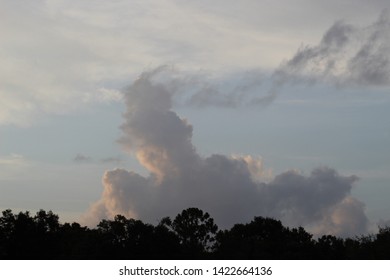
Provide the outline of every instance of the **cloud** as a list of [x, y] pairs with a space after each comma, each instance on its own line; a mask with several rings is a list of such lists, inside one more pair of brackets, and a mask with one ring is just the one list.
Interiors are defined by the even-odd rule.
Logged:
[[358, 86], [373, 87], [386, 87], [390, 86], [390, 20], [388, 11], [384, 10], [376, 22], [367, 26], [361, 27], [346, 23], [342, 21], [337, 21], [324, 35], [321, 41], [318, 45], [310, 46], [302, 46], [292, 58], [284, 62], [275, 73], [274, 77], [277, 83], [281, 85], [291, 82], [321, 82], [330, 83], [337, 86], [341, 86], [354, 87]]
[[[288, 86], [299, 83], [309, 84], [318, 83], [324, 83], [339, 87], [390, 87], [390, 21], [388, 12], [384, 10], [377, 21], [367, 26], [361, 27], [341, 21], [337, 21], [325, 32], [319, 44], [302, 46], [291, 58], [281, 63], [279, 67], [271, 73], [259, 68], [248, 68], [244, 71], [235, 69], [230, 71], [225, 70], [218, 74], [208, 71], [202, 71], [184, 70], [177, 67], [165, 65], [148, 71], [153, 73], [152, 81], [156, 84], [163, 84], [164, 88], [172, 95], [170, 102], [181, 106], [200, 107], [220, 107], [231, 108], [257, 106], [266, 106], [273, 102], [278, 95]], [[113, 99], [120, 100], [119, 93], [113, 90]]]
[[[118, 156], [119, 157], [106, 157], [99, 160], [100, 163], [103, 164], [117, 164], [115, 165], [123, 164], [124, 160], [122, 159]], [[95, 161], [92, 157], [79, 153], [73, 158], [74, 163], [75, 162], [81, 163], [86, 162], [90, 162], [88, 163]]]
[[318, 234], [326, 233], [338, 236], [347, 236], [352, 237], [360, 235], [366, 233], [369, 225], [369, 221], [364, 213], [365, 208], [363, 203], [352, 197], [350, 196], [344, 198], [341, 202], [334, 207], [328, 210], [330, 212], [324, 218], [322, 224], [309, 228], [313, 233]]
[[118, 100], [118, 96], [113, 89], [105, 87], [103, 68], [101, 64], [102, 60], [96, 55], [74, 34], [78, 31], [86, 32], [85, 27], [67, 20], [65, 16], [59, 15], [53, 18], [46, 9], [50, 1], [37, 1], [35, 5], [15, 3], [11, 1], [2, 1], [4, 13], [1, 14], [0, 25], [2, 48], [0, 55], [2, 62], [0, 69], [0, 97], [2, 101], [0, 107], [0, 125], [9, 124], [24, 126], [33, 124], [35, 120], [48, 114], [67, 114], [97, 103], [105, 103]]
[[76, 162], [88, 162], [92, 160], [92, 158], [90, 157], [79, 153], [79, 154], [76, 155], [73, 160]]
[[212, 69], [226, 68], [227, 62], [232, 68], [257, 63], [251, 59], [243, 59], [243, 50], [252, 52], [258, 49], [253, 33], [244, 32], [244, 27], [231, 23], [230, 19], [174, 1], [167, 1], [163, 3], [123, 1], [108, 2], [103, 0], [78, 2], [37, 0], [33, 5], [26, 3], [21, 4], [9, 0], [3, 0], [0, 21], [1, 44], [0, 57], [1, 62], [0, 69], [0, 125], [9, 124], [24, 126], [33, 124], [35, 120], [48, 114], [68, 114], [99, 103], [120, 101], [121, 97], [118, 91], [132, 77], [149, 65], [158, 65], [169, 62], [179, 63], [189, 69], [207, 68]]
[[[9, 124], [24, 126], [33, 124], [36, 119], [51, 114], [68, 114], [101, 103], [120, 101], [121, 96], [118, 91], [130, 79], [149, 65], [160, 65], [166, 63], [175, 63], [190, 71], [205, 69], [219, 73], [231, 71], [246, 76], [241, 79], [247, 80], [228, 89], [223, 86], [231, 77], [227, 76], [224, 82], [212, 80], [186, 101], [192, 106], [214, 106], [233, 107], [251, 104], [265, 105], [272, 101], [277, 93], [275, 88], [262, 90], [259, 86], [264, 80], [253, 70], [247, 75], [242, 69], [274, 69], [300, 41], [312, 41], [317, 35], [319, 22], [326, 22], [330, 15], [341, 16], [338, 2], [327, 3], [326, 8], [305, 0], [300, 5], [314, 11], [309, 13], [304, 9], [295, 9], [290, 1], [284, 1], [282, 6], [291, 8], [279, 9], [280, 5], [248, 0], [238, 7], [234, 1], [216, 1], [211, 4], [202, 1], [181, 3], [171, 0], [158, 3], [151, 1], [81, 1], [72, 2], [61, 0], [52, 1], [36, 0], [34, 5], [7, 0], [3, 0], [0, 27], [2, 48], [0, 52], [0, 99], [0, 125]], [[370, 84], [387, 84], [388, 61], [382, 59], [388, 57], [388, 21], [384, 15], [378, 22], [369, 27], [348, 29], [344, 23], [337, 23], [318, 47], [303, 47], [292, 62], [303, 56], [303, 66], [298, 69], [293, 63], [287, 63], [281, 70], [285, 74], [307, 74], [324, 53], [334, 52], [319, 69], [318, 76], [324, 73], [322, 66], [329, 70], [328, 78], [345, 63], [344, 57], [338, 62], [344, 50], [348, 52], [350, 75], [346, 77], [352, 81]], [[360, 3], [364, 11], [354, 11], [354, 16], [364, 23], [374, 10], [379, 10], [387, 3]], [[314, 19], [307, 37], [296, 36], [296, 32], [307, 26], [308, 14]], [[322, 47], [336, 43], [342, 43], [340, 52], [333, 47], [324, 52]], [[252, 98], [248, 92], [262, 92], [259, 97]], [[359, 48], [349, 52], [357, 38]], [[291, 29], [286, 33], [286, 25]], [[237, 81], [237, 77], [233, 77], [232, 82]]]
[[22, 165], [26, 163], [27, 162], [23, 155], [18, 154], [14, 153], [9, 154], [11, 155], [4, 156], [0, 156], [0, 165], [4, 165], [5, 166], [10, 165], [8, 166], [17, 165]]
[[119, 157], [107, 157], [100, 160], [102, 164], [103, 163], [108, 163], [121, 164], [125, 161], [123, 159], [118, 156]]
[[125, 90], [124, 101], [126, 105], [125, 120], [121, 127], [123, 134], [119, 142], [126, 150], [135, 155], [140, 163], [150, 172], [150, 176], [143, 176], [134, 172], [121, 169], [106, 171], [103, 177], [104, 190], [101, 199], [94, 204], [84, 218], [91, 225], [103, 217], [107, 218], [119, 213], [154, 223], [164, 216], [176, 214], [184, 208], [195, 206], [209, 212], [221, 227], [228, 227], [235, 223], [248, 221], [257, 215], [270, 216], [281, 220], [288, 225], [295, 226], [301, 225], [317, 229], [317, 233], [336, 233], [340, 235], [347, 235], [365, 232], [367, 224], [367, 219], [364, 212], [364, 205], [351, 196], [352, 187], [357, 180], [357, 176], [341, 176], [333, 169], [324, 167], [316, 169], [308, 176], [292, 171], [285, 172], [272, 178], [269, 170], [265, 170], [261, 159], [248, 156], [229, 156], [215, 154], [208, 157], [200, 157], [192, 143], [193, 128], [186, 119], [181, 118], [172, 109], [174, 93], [163, 83], [155, 81], [160, 69], [145, 72], [129, 87]]

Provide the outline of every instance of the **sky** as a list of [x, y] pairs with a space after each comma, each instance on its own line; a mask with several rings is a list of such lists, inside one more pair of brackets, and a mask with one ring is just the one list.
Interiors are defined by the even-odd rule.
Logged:
[[351, 236], [373, 232], [380, 226], [390, 225], [390, 207], [387, 202], [390, 195], [390, 110], [390, 4], [383, 0], [332, 0], [232, 1], [228, 0], [202, 1], [128, 1], [0, 0], [0, 209], [23, 211], [54, 210], [63, 222], [76, 221], [93, 227], [102, 219], [121, 214], [155, 224], [164, 216], [174, 216], [187, 207], [198, 207], [210, 214], [222, 229], [240, 222], [248, 222], [255, 216], [267, 216], [279, 219], [288, 226], [303, 226], [312, 233]]

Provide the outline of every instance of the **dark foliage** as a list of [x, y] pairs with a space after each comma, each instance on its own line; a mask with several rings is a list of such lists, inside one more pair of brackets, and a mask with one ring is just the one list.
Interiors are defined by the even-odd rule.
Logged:
[[59, 223], [59, 217], [50, 211], [39, 210], [34, 217], [28, 212], [22, 212], [15, 214], [10, 210], [3, 211], [0, 220], [0, 259], [390, 259], [390, 227], [380, 228], [378, 234], [344, 239], [329, 235], [315, 239], [301, 227], [291, 229], [282, 225], [280, 221], [271, 218], [255, 217], [250, 223], [234, 225], [230, 230], [219, 230], [210, 215], [197, 208], [188, 208], [180, 213], [172, 220], [168, 217], [162, 219], [157, 226], [145, 223], [139, 220], [131, 219], [118, 215], [112, 220], [102, 220], [95, 229], [84, 227], [77, 223]]
[[177, 215], [173, 221], [168, 217], [162, 219], [160, 225], [176, 236], [179, 240], [180, 254], [183, 257], [193, 259], [203, 258], [210, 255], [215, 241], [215, 236], [218, 230], [218, 227], [208, 213], [203, 213], [203, 211], [197, 208], [188, 208]]
[[215, 254], [222, 259], [312, 259], [315, 244], [311, 235], [306, 232], [303, 228], [293, 229], [291, 230], [283, 226], [281, 222], [270, 218], [255, 217], [253, 221], [248, 224], [236, 224], [232, 229], [219, 232], [217, 238], [218, 242], [216, 246]]

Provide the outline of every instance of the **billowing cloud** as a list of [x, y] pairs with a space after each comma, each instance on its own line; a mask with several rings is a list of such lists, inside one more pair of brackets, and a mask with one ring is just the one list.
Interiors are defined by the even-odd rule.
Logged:
[[351, 191], [357, 176], [342, 176], [332, 169], [326, 167], [315, 169], [310, 175], [306, 176], [295, 171], [289, 171], [271, 178], [269, 170], [265, 170], [261, 160], [248, 156], [229, 156], [215, 154], [205, 158], [199, 155], [192, 143], [193, 128], [186, 119], [181, 118], [172, 109], [173, 98], [175, 94], [158, 76], [161, 69], [143, 73], [123, 94], [126, 105], [125, 120], [121, 127], [123, 134], [119, 142], [126, 150], [135, 155], [140, 163], [150, 172], [150, 176], [143, 176], [134, 172], [120, 169], [105, 172], [103, 179], [104, 190], [101, 199], [94, 204], [86, 215], [86, 219], [92, 224], [102, 218], [109, 217], [119, 213], [154, 223], [160, 218], [167, 215], [174, 215], [185, 208], [194, 206], [209, 212], [221, 227], [228, 227], [235, 223], [248, 221], [257, 215], [269, 216], [279, 219], [291, 226], [303, 225], [317, 230], [317, 233], [336, 233], [340, 235], [360, 234], [366, 230], [367, 220], [364, 211], [364, 205], [351, 196]]
[[366, 232], [369, 224], [369, 222], [364, 212], [364, 204], [360, 201], [350, 196], [347, 196], [339, 203], [334, 207], [328, 209], [328, 214], [326, 215], [321, 223], [310, 228], [311, 231], [316, 234], [320, 234], [325, 232], [333, 235], [344, 236], [354, 236], [362, 234]]

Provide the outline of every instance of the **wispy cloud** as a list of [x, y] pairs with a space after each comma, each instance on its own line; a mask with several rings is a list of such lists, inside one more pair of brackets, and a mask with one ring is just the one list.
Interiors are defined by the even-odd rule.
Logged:
[[19, 165], [24, 164], [27, 162], [23, 155], [17, 154], [16, 153], [12, 153], [12, 154], [5, 156], [0, 156], [0, 165]]
[[76, 162], [88, 162], [92, 161], [92, 158], [90, 157], [79, 153], [79, 154], [76, 155], [73, 160]]
[[118, 156], [119, 157], [107, 157], [100, 160], [102, 164], [103, 163], [111, 163], [119, 165], [119, 164], [123, 164], [124, 160]]
[[106, 157], [99, 160], [95, 160], [93, 157], [80, 153], [78, 153], [73, 159], [74, 162], [81, 163], [91, 163], [108, 164], [112, 164], [119, 165], [123, 164], [124, 160], [120, 157], [119, 156], [113, 157]]
[[386, 9], [380, 16], [377, 21], [370, 25], [362, 27], [346, 23], [342, 21], [337, 21], [324, 35], [321, 41], [318, 45], [310, 46], [302, 46], [292, 58], [283, 63], [275, 73], [275, 79], [279, 84], [283, 84], [291, 82], [305, 82], [309, 83], [318, 82], [323, 82], [330, 83], [337, 86], [345, 86], [352, 87], [356, 86], [377, 87], [390, 87], [390, 22], [389, 13]]
[[[163, 3], [123, 1], [108, 2], [104, 0], [76, 2], [62, 1], [36, 1], [33, 5], [26, 3], [21, 5], [14, 1], [4, 0], [0, 23], [1, 39], [0, 64], [0, 125], [8, 124], [27, 125], [34, 123], [34, 119], [50, 114], [65, 114], [79, 110], [96, 103], [120, 101], [121, 97], [118, 91], [126, 82], [148, 66], [173, 63], [191, 71], [203, 69], [220, 73], [235, 72], [246, 82], [238, 82], [236, 77], [228, 89], [225, 85], [229, 79], [228, 75], [221, 84], [217, 81], [205, 82], [200, 90], [187, 101], [194, 106], [210, 105], [232, 107], [242, 104], [266, 104], [271, 102], [277, 92], [276, 88], [259, 90], [262, 79], [256, 71], [250, 70], [248, 75], [244, 69], [270, 68], [276, 66], [299, 42], [295, 35], [281, 34], [282, 25], [270, 16], [266, 9], [261, 8], [261, 2], [249, 0], [238, 7], [231, 0], [227, 6], [225, 2], [217, 1], [212, 4], [169, 1]], [[318, 46], [305, 46], [279, 70], [283, 72], [278, 79], [287, 75], [305, 75], [314, 70], [316, 80], [324, 74], [329, 79], [341, 73], [344, 79], [358, 84], [388, 84], [388, 20], [384, 14], [374, 25], [361, 28], [339, 22], [330, 29]], [[297, 29], [308, 24], [280, 11], [270, 4], [281, 19], [298, 24]], [[250, 98], [248, 92], [262, 92], [257, 98]], [[267, 28], [271, 22], [277, 29]], [[310, 0], [300, 6], [312, 5]], [[283, 5], [293, 6], [288, 0]], [[384, 5], [376, 3], [379, 8]]]

